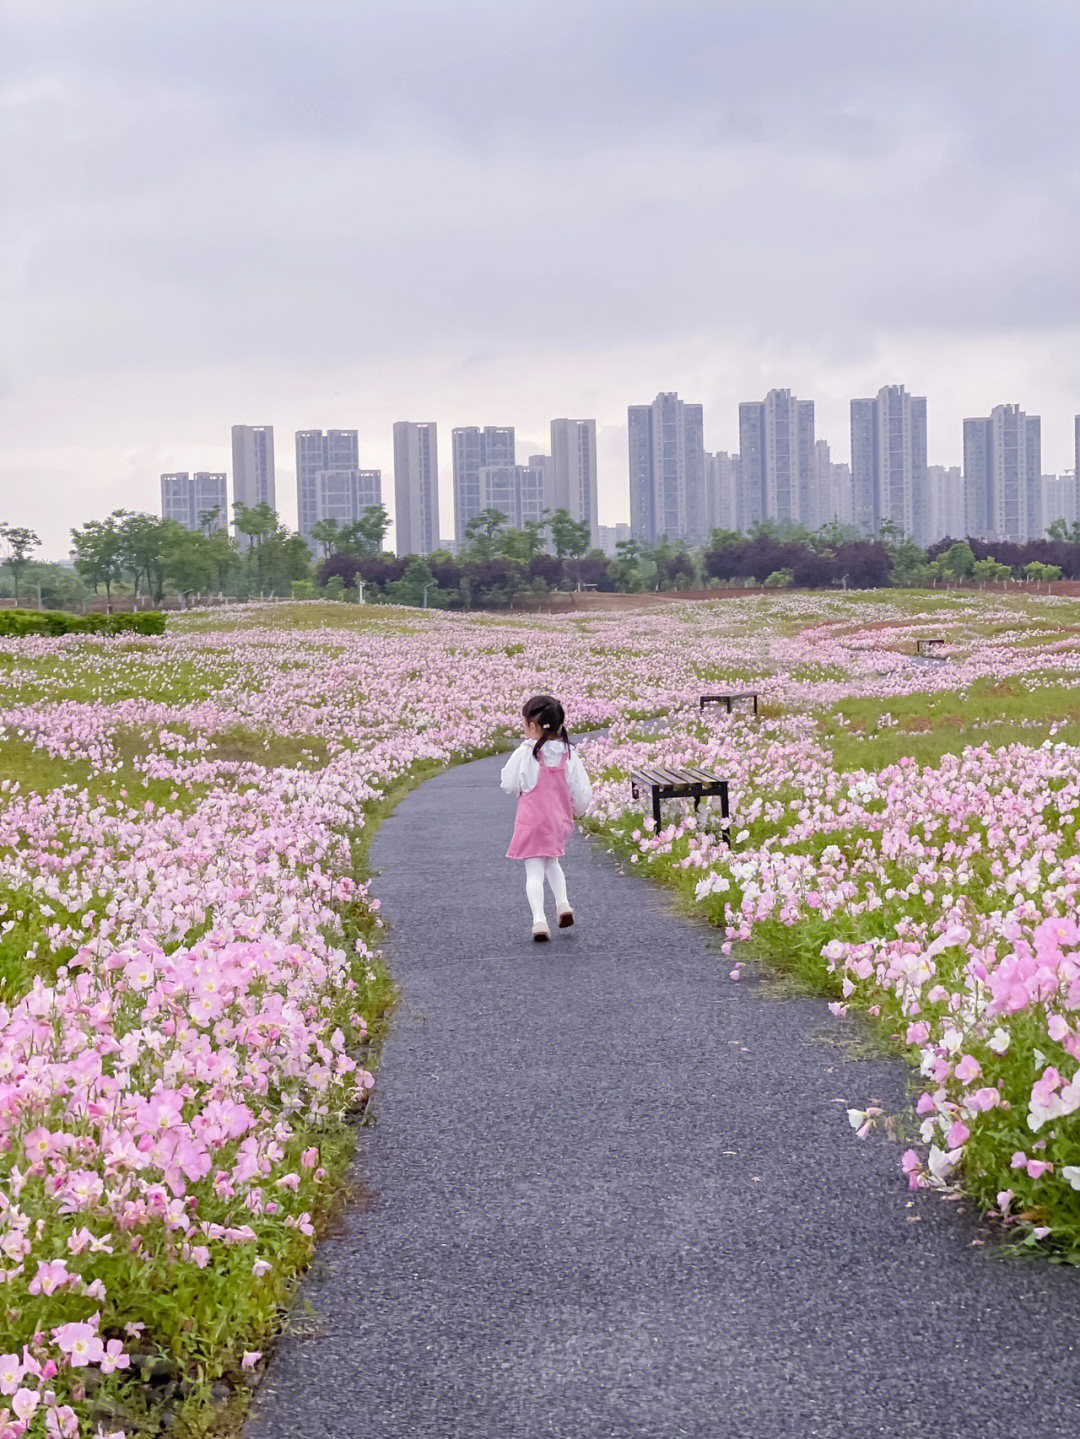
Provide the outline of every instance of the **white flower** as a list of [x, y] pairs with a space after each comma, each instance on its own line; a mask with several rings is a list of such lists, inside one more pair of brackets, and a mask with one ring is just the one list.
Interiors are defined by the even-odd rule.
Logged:
[[1004, 1029], [998, 1026], [987, 1042], [989, 1048], [999, 1055], [1003, 1054], [1008, 1050], [1010, 1043], [1010, 1034]]
[[949, 1176], [956, 1165], [960, 1156], [960, 1149], [944, 1151], [936, 1145], [932, 1145], [929, 1153], [928, 1166], [932, 1175], [939, 1180], [943, 1181]]
[[1074, 1190], [1080, 1191], [1080, 1166], [1068, 1165], [1062, 1167], [1061, 1172], [1063, 1176]]

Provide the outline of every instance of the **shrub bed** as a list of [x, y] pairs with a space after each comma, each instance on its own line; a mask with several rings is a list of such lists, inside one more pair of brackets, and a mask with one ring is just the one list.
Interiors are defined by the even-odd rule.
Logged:
[[0, 636], [45, 635], [54, 637], [69, 634], [123, 635], [127, 634], [160, 635], [165, 632], [165, 616], [159, 611], [131, 613], [79, 615], [60, 611], [47, 611], [12, 609], [0, 611]]

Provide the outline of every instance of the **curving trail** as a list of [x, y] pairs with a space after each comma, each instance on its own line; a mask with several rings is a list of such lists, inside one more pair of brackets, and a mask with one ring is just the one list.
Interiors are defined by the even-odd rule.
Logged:
[[715, 932], [671, 913], [664, 892], [621, 873], [610, 855], [576, 837], [566, 867], [579, 926], [532, 947], [519, 866], [503, 859], [514, 807], [496, 788], [501, 757], [449, 770], [409, 795], [377, 834], [372, 859], [391, 932], [387, 952], [403, 992], [377, 1075], [375, 1126], [362, 1134], [354, 1174], [360, 1197], [321, 1248], [257, 1401], [247, 1439], [727, 1439], [825, 1436], [829, 1439], [1048, 1439], [1080, 1433], [1080, 1273], [1039, 1263], [1001, 1262], [976, 1246], [973, 1220], [932, 1196], [909, 1196], [898, 1169], [899, 1147], [883, 1138], [856, 1139], [837, 1100], [902, 1107], [906, 1069], [897, 1061], [847, 1062], [822, 1002], [766, 998], [750, 980], [730, 984]]

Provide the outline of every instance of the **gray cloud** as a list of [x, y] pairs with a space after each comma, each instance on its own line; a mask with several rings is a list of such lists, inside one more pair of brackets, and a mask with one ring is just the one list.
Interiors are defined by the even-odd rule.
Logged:
[[[410, 412], [435, 415], [443, 426], [492, 419], [541, 434], [544, 415], [595, 402], [605, 432], [657, 389], [700, 383], [711, 444], [734, 443], [731, 404], [775, 382], [820, 397], [839, 454], [847, 449], [837, 384], [865, 392], [880, 370], [930, 393], [961, 397], [938, 356], [1005, 390], [971, 393], [980, 408], [1012, 398], [1045, 412], [1049, 464], [1070, 459], [1051, 436], [1080, 401], [1080, 377], [1067, 361], [1042, 380], [1046, 393], [1012, 393], [1048, 354], [1067, 355], [1080, 330], [1078, 118], [1074, 84], [1080, 53], [1080, 9], [1062, 4], [752, 0], [748, 3], [346, 3], [20, 4], [4, 7], [0, 115], [8, 211], [0, 256], [6, 323], [0, 349], [7, 493], [62, 496], [74, 466], [89, 495], [142, 482], [144, 505], [155, 503], [154, 465], [204, 434], [214, 450], [231, 420], [369, 424], [372, 454], [388, 455], [388, 423]], [[621, 478], [612, 441], [606, 487], [614, 511]], [[944, 433], [957, 433], [961, 415], [939, 411]]]

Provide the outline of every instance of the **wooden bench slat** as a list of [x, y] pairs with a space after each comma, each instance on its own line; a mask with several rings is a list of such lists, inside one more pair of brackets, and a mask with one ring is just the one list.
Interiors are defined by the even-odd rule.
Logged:
[[729, 781], [695, 766], [676, 767], [651, 764], [631, 771], [630, 782], [635, 795], [640, 790], [649, 790], [654, 823], [658, 833], [661, 826], [660, 804], [663, 799], [693, 799], [696, 812], [702, 799], [718, 796], [721, 800], [723, 820], [721, 832], [724, 840], [730, 848]]
[[657, 772], [662, 776], [665, 783], [669, 784], [673, 783], [678, 785], [686, 783], [687, 778], [685, 772], [666, 766], [657, 766]]

